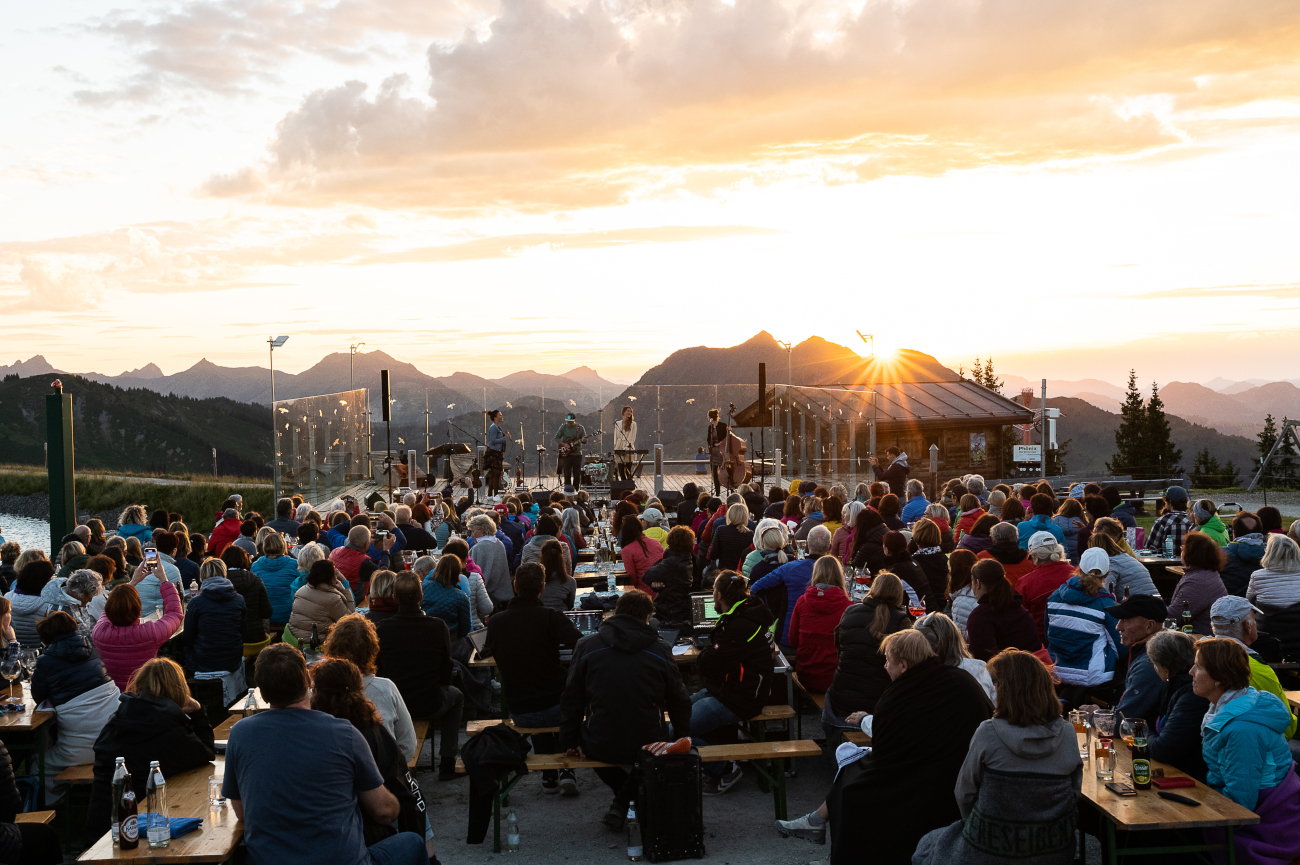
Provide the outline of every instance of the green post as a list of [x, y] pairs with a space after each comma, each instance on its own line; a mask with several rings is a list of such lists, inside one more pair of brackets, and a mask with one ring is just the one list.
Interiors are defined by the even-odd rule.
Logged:
[[73, 417], [71, 396], [63, 394], [61, 382], [57, 379], [53, 384], [54, 393], [46, 394], [47, 435], [47, 457], [51, 558], [58, 555], [60, 541], [77, 525], [75, 494], [75, 471], [73, 441]]

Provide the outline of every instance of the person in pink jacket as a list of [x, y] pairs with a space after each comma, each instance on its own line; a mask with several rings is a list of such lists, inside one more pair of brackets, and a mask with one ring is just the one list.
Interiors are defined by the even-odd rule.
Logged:
[[175, 587], [169, 580], [161, 580], [160, 587], [164, 608], [162, 619], [149, 623], [140, 622], [141, 604], [136, 585], [153, 571], [149, 563], [142, 563], [136, 570], [130, 583], [117, 586], [109, 594], [103, 614], [95, 624], [92, 631], [92, 639], [108, 674], [123, 692], [134, 672], [150, 659], [156, 657], [159, 649], [178, 629], [182, 621], [182, 610], [179, 596]]

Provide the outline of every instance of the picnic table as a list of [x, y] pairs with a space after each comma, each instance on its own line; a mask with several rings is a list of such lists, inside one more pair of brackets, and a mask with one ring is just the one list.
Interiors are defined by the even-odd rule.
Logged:
[[[679, 666], [686, 666], [695, 662], [700, 656], [699, 649], [693, 644], [689, 646], [674, 646], [673, 658]], [[497, 666], [494, 658], [481, 658], [477, 655], [477, 651], [473, 651], [467, 666], [478, 668], [493, 668]], [[569, 663], [569, 659], [562, 659], [561, 663], [567, 666]]]
[[[38, 804], [43, 807], [45, 799], [46, 776], [47, 724], [55, 718], [55, 711], [37, 711], [30, 694], [29, 683], [23, 682], [18, 687], [17, 692], [10, 690], [16, 700], [20, 691], [24, 708], [22, 712], [6, 712], [0, 715], [0, 735], [11, 752], [26, 752], [35, 757], [38, 769], [39, 788], [38, 793]], [[16, 734], [20, 737], [16, 741], [12, 737]]]
[[1300, 691], [1284, 691], [1287, 700], [1293, 710], [1300, 711]]
[[153, 863], [220, 863], [229, 858], [242, 837], [243, 825], [229, 804], [214, 808], [209, 805], [208, 782], [210, 775], [224, 775], [224, 757], [218, 757], [215, 761], [179, 774], [167, 779], [169, 816], [199, 818], [204, 821], [198, 829], [178, 838], [173, 838], [167, 848], [152, 849], [142, 835], [139, 848], [124, 851], [114, 845], [109, 831], [78, 857], [78, 862], [90, 863], [132, 861], [145, 861]]
[[[1083, 762], [1082, 797], [1099, 811], [1106, 838], [1107, 862], [1114, 865], [1123, 857], [1177, 853], [1207, 852], [1226, 849], [1229, 864], [1234, 861], [1233, 831], [1236, 826], [1259, 824], [1260, 817], [1202, 783], [1170, 791], [1202, 803], [1198, 807], [1159, 798], [1154, 784], [1150, 790], [1138, 790], [1135, 796], [1120, 796], [1105, 787], [1106, 782], [1097, 778], [1093, 760]], [[1221, 827], [1225, 832], [1224, 845], [1202, 843], [1198, 832], [1178, 846], [1117, 849], [1116, 831], [1188, 830]], [[1132, 752], [1117, 737], [1115, 779], [1119, 781], [1131, 781]], [[1179, 769], [1152, 760], [1152, 770], [1162, 769], [1165, 777], [1187, 777]]]

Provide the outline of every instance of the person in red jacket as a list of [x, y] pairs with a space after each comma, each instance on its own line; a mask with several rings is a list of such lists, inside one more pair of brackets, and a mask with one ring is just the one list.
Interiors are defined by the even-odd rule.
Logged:
[[954, 528], [953, 535], [954, 543], [959, 542], [963, 535], [970, 532], [976, 521], [987, 513], [978, 497], [968, 493], [959, 500], [960, 515]]
[[838, 653], [835, 641], [835, 632], [844, 612], [852, 604], [846, 589], [842, 567], [834, 556], [822, 556], [816, 560], [809, 587], [796, 603], [791, 617], [788, 635], [789, 644], [796, 649], [796, 669], [801, 685], [810, 691], [823, 693], [829, 689], [838, 663]]
[[1034, 618], [1042, 644], [1046, 645], [1044, 616], [1048, 598], [1079, 571], [1070, 563], [1065, 549], [1050, 532], [1042, 531], [1033, 533], [1028, 542], [1028, 557], [1035, 567], [1015, 585], [1023, 599], [1023, 604]]
[[241, 520], [237, 511], [233, 508], [228, 508], [223, 512], [221, 521], [216, 524], [210, 536], [207, 550], [210, 555], [217, 557], [241, 534]]

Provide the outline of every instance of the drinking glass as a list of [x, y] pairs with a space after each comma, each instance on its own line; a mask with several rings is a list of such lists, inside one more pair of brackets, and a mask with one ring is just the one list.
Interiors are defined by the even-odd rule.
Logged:
[[[1095, 746], [1095, 755], [1099, 760], [1104, 749], [1111, 748], [1113, 753], [1112, 741], [1115, 734], [1115, 714], [1113, 710], [1099, 710], [1093, 713], [1093, 724], [1097, 739]], [[1113, 758], [1111, 767], [1113, 775]], [[1098, 770], [1100, 778], [1100, 765]]]
[[1138, 719], [1124, 719], [1120, 725], [1120, 737], [1131, 750], [1133, 746], [1135, 735], [1136, 725], [1140, 723], [1145, 724], [1144, 720]]
[[1090, 736], [1087, 716], [1079, 710], [1072, 710], [1069, 716], [1075, 730], [1081, 759], [1086, 760], [1090, 758]]
[[224, 805], [226, 800], [222, 794], [223, 776], [215, 775], [210, 775], [208, 785], [210, 808], [220, 808]]
[[0, 676], [7, 680], [8, 684], [8, 696], [12, 701], [13, 697], [12, 682], [18, 678], [22, 671], [22, 665], [19, 658], [12, 658], [6, 657], [0, 664]]
[[806, 540], [796, 540], [797, 556], [800, 559], [804, 559], [806, 555], [807, 544]]
[[19, 654], [19, 658], [29, 677], [34, 673], [35, 667], [40, 654], [40, 650], [33, 648], [23, 648]]
[[1115, 761], [1115, 752], [1112, 742], [1107, 742], [1104, 747], [1097, 747], [1095, 761], [1097, 779], [1104, 781], [1110, 781], [1114, 779]]

